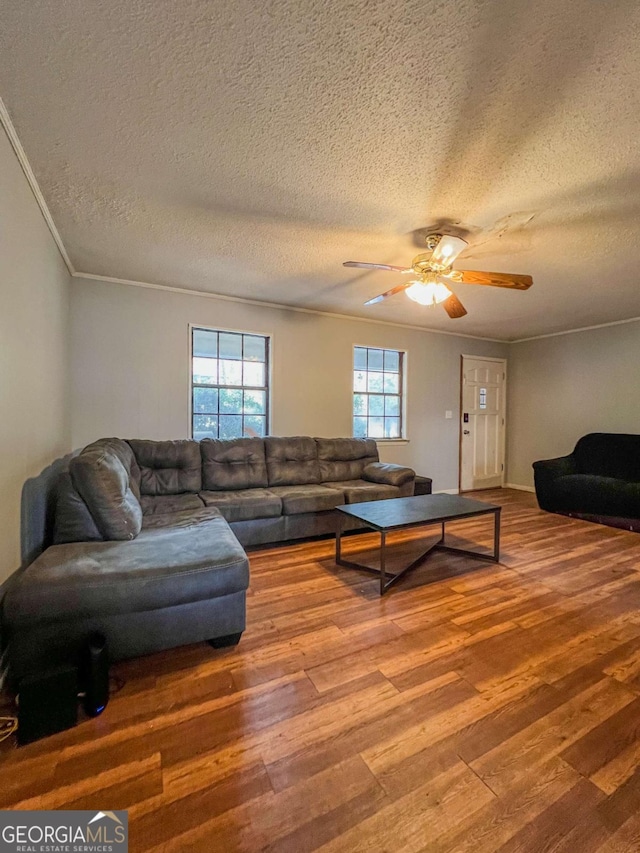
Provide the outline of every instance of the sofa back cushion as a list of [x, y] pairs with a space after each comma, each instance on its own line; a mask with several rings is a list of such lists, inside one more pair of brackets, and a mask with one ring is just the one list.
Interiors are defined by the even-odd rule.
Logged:
[[268, 486], [314, 484], [321, 483], [321, 478], [315, 439], [308, 437], [266, 437], [264, 441], [268, 479]]
[[316, 438], [321, 478], [321, 482], [342, 481], [360, 479], [366, 466], [379, 460], [376, 442], [372, 439], [348, 438]]
[[93, 541], [100, 541], [104, 539], [93, 518], [86, 503], [74, 487], [69, 472], [60, 474], [57, 484], [53, 539], [53, 544], [65, 544], [74, 542]]
[[106, 448], [112, 452], [123, 464], [129, 476], [129, 486], [135, 496], [139, 499], [140, 495], [140, 483], [141, 475], [139, 467], [134, 454], [129, 444], [125, 440], [118, 438], [113, 437], [109, 438], [102, 438], [87, 446], [85, 450], [96, 448]]
[[640, 482], [640, 435], [626, 434], [592, 433], [584, 436], [579, 440], [573, 452], [575, 458], [577, 473], [584, 474], [591, 474], [607, 477], [612, 477], [634, 482]]
[[127, 540], [135, 538], [141, 530], [142, 522], [142, 512], [140, 504], [130, 485], [130, 474], [121, 458], [122, 453], [116, 453], [108, 441], [101, 441], [89, 446], [70, 461], [69, 471], [72, 484], [85, 503], [102, 537], [108, 540]]
[[192, 440], [157, 441], [133, 439], [128, 441], [140, 469], [140, 491], [142, 495], [165, 495], [189, 492], [198, 493], [202, 487], [200, 443]]
[[266, 487], [268, 482], [264, 443], [262, 438], [241, 438], [230, 440], [222, 440], [205, 438], [200, 441], [200, 448], [202, 459], [202, 482], [204, 490], [215, 491], [234, 490]]

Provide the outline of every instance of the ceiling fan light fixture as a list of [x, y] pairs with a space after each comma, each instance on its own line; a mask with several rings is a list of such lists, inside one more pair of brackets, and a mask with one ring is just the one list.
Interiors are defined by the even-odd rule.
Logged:
[[533, 283], [531, 276], [519, 274], [493, 273], [468, 270], [462, 271], [452, 269], [457, 256], [469, 245], [463, 238], [437, 233], [426, 235], [425, 241], [428, 252], [420, 254], [413, 258], [410, 268], [386, 264], [355, 261], [345, 261], [342, 266], [374, 270], [382, 270], [405, 274], [413, 274], [415, 278], [405, 283], [400, 283], [388, 290], [366, 301], [365, 306], [376, 305], [404, 291], [411, 300], [423, 306], [432, 306], [440, 304], [451, 319], [457, 319], [465, 316], [467, 312], [462, 303], [443, 281], [453, 281], [465, 284], [486, 285], [524, 290], [528, 289]]
[[468, 245], [466, 240], [444, 234], [434, 248], [430, 260], [430, 264], [433, 269], [442, 270], [448, 269], [453, 263], [457, 257]]
[[451, 296], [452, 292], [445, 284], [436, 281], [426, 282], [414, 281], [405, 291], [406, 295], [413, 301], [424, 306], [433, 306], [443, 302]]

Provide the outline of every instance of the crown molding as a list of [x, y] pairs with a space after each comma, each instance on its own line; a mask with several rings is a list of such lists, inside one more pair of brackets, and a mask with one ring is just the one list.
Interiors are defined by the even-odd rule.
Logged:
[[71, 273], [76, 278], [149, 289], [243, 304], [250, 306], [289, 311], [378, 325], [409, 329], [434, 334], [499, 343], [509, 343], [505, 340], [476, 336], [454, 332], [432, 329], [426, 327], [338, 313], [298, 307], [285, 304], [251, 299], [165, 285], [80, 272]]
[[313, 309], [304, 308], [285, 304], [232, 296], [204, 291], [173, 286], [74, 271], [71, 276], [78, 278], [187, 295], [245, 304], [250, 306], [276, 309], [372, 324], [408, 329], [428, 333], [509, 345], [578, 333], [631, 323], [640, 321], [640, 317], [633, 318], [519, 339], [507, 339], [484, 337], [429, 328], [420, 326]]
[[5, 104], [0, 97], [0, 123], [5, 131], [22, 169], [51, 234], [70, 274], [74, 276], [74, 268], [58, 231], [22, 145]]
[[520, 339], [516, 339], [509, 342], [514, 344], [550, 338], [611, 327], [640, 321], [640, 316], [631, 318], [583, 327], [562, 331], [534, 336]]

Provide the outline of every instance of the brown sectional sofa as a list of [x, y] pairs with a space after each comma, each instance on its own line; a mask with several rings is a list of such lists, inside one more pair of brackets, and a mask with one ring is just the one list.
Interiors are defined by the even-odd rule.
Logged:
[[269, 437], [230, 440], [164, 441], [100, 439], [74, 457], [59, 484], [53, 545], [14, 579], [3, 602], [3, 626], [9, 641], [12, 672], [16, 678], [42, 666], [69, 660], [90, 630], [105, 633], [113, 660], [207, 639], [218, 647], [237, 642], [245, 626], [245, 600], [249, 579], [248, 558], [242, 548], [334, 532], [340, 504], [413, 495], [415, 474], [410, 468], [380, 463], [374, 440], [339, 438]]

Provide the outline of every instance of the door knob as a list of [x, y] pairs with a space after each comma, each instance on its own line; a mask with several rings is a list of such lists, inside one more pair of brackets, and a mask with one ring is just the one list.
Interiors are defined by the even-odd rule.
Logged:
[[464, 431], [463, 429], [463, 434], [465, 435], [469, 435], [470, 433], [470, 431], [465, 429]]

